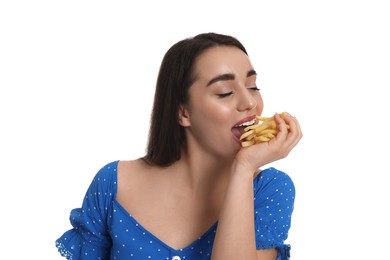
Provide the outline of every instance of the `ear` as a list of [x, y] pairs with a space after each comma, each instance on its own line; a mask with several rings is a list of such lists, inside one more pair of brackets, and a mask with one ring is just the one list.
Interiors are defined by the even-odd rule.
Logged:
[[181, 126], [186, 127], [190, 126], [191, 125], [189, 117], [189, 115], [188, 111], [184, 105], [180, 105], [178, 113], [178, 121]]

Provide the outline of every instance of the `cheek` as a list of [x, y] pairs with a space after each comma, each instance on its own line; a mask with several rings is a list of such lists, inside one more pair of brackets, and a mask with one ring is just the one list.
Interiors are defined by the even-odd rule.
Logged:
[[232, 136], [231, 129], [231, 118], [232, 114], [230, 109], [225, 105], [220, 103], [212, 102], [206, 100], [201, 104], [197, 104], [197, 107], [192, 107], [192, 110], [190, 112], [190, 119], [191, 125], [189, 129], [188, 129], [191, 136], [202, 146], [206, 149], [215, 151], [222, 148], [221, 143], [226, 143], [226, 140], [228, 140], [229, 136]]
[[215, 123], [221, 121], [223, 121], [230, 116], [231, 104], [229, 106], [228, 102], [223, 102], [223, 100], [217, 98], [215, 94], [205, 91], [200, 91], [198, 87], [197, 89], [195, 85], [194, 88], [190, 90], [189, 108], [190, 116], [193, 120], [199, 121], [205, 123], [209, 120]]
[[232, 110], [232, 106], [227, 103], [229, 102], [220, 102], [222, 101], [212, 97], [211, 97], [204, 99], [202, 103], [198, 105], [198, 109], [201, 114], [198, 116], [212, 120], [212, 122], [216, 123], [225, 122], [231, 117]]

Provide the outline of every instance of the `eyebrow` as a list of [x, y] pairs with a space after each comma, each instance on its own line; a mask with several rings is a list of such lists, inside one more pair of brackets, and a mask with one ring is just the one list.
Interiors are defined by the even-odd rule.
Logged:
[[[225, 73], [227, 74], [222, 74], [215, 77], [210, 80], [207, 84], [208, 87], [216, 82], [221, 81], [233, 80], [235, 79], [235, 75], [231, 73]], [[257, 75], [256, 71], [252, 69], [253, 70], [248, 71], [247, 74], [247, 78], [251, 77], [252, 76]]]

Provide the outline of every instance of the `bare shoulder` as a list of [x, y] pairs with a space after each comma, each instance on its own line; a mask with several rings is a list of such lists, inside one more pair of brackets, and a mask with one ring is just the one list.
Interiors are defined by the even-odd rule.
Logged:
[[163, 173], [168, 170], [153, 166], [152, 166], [147, 163], [141, 158], [133, 160], [127, 160], [119, 161], [117, 166], [118, 184], [118, 194], [124, 193], [128, 195], [133, 194], [139, 194], [152, 191], [156, 189], [156, 185], [158, 184], [161, 186], [165, 179]]
[[131, 160], [122, 160], [118, 162], [117, 170], [118, 174], [118, 185], [123, 185], [127, 186], [132, 184], [130, 183], [136, 183], [141, 180], [143, 176], [145, 176], [148, 170], [147, 164], [140, 158], [139, 159]]
[[135, 168], [136, 169], [141, 168], [143, 164], [144, 164], [142, 159], [140, 157], [139, 159], [131, 160], [120, 160], [118, 163], [118, 174], [124, 175], [131, 174]]
[[124, 208], [133, 214], [140, 214], [139, 211], [143, 211], [144, 205], [149, 205], [152, 200], [161, 192], [158, 187], [162, 185], [156, 185], [160, 183], [158, 177], [161, 169], [149, 165], [142, 159], [136, 159], [134, 160], [118, 161], [117, 172], [118, 180], [117, 185], [118, 189], [117, 194], [117, 200]]

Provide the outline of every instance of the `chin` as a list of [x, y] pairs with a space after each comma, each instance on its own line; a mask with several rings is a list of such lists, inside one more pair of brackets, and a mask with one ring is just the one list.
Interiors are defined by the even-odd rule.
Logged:
[[241, 142], [240, 140], [236, 140], [236, 139], [232, 142], [232, 146], [234, 150], [234, 155], [235, 155], [239, 152], [242, 147]]

